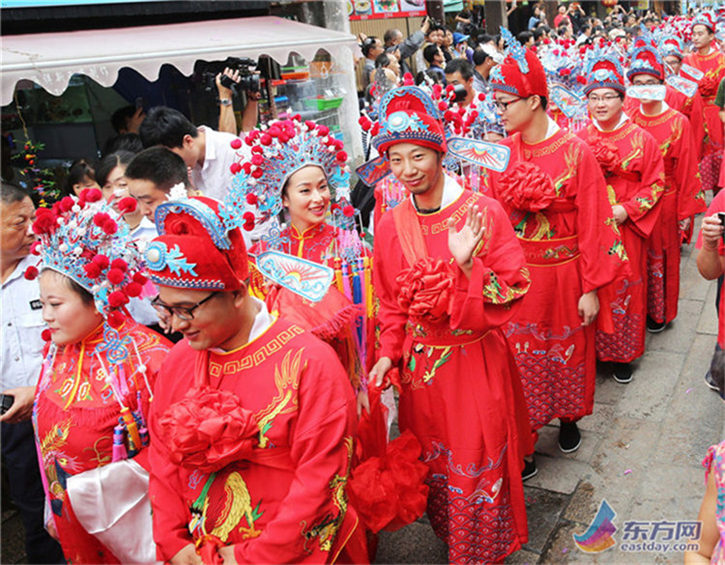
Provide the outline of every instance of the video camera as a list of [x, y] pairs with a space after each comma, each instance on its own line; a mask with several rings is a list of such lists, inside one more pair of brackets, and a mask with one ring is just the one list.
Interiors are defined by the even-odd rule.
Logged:
[[460, 84], [456, 84], [453, 88], [454, 95], [450, 102], [453, 103], [459, 103], [466, 99], [467, 95], [467, 92], [464, 86]]
[[230, 89], [245, 92], [260, 92], [260, 75], [256, 72], [257, 62], [249, 58], [229, 57], [223, 62], [208, 66], [210, 69], [203, 73], [202, 78], [204, 90], [208, 92], [216, 92], [216, 75], [228, 68], [239, 72], [240, 78], [238, 83], [226, 75], [222, 75], [220, 81], [223, 86]]

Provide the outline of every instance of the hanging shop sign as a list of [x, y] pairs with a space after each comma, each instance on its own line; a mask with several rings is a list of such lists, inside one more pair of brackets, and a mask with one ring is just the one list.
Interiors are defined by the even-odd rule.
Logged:
[[348, 13], [350, 20], [358, 20], [388, 18], [401, 18], [421, 16], [426, 16], [425, 0], [346, 0]]

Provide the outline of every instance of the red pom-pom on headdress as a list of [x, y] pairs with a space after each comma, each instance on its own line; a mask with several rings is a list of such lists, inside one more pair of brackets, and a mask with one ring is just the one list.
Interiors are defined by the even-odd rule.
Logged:
[[119, 269], [113, 268], [108, 271], [106, 276], [108, 281], [113, 285], [119, 285], [123, 281], [124, 277], [124, 273]]
[[124, 197], [119, 201], [117, 205], [119, 210], [122, 214], [126, 214], [131, 213], [135, 211], [137, 207], [137, 203], [135, 199], [131, 197]]
[[118, 308], [128, 303], [129, 301], [128, 297], [121, 291], [115, 291], [110, 293], [108, 297], [108, 303], [111, 308]]
[[99, 189], [93, 188], [91, 189], [84, 189], [81, 193], [80, 197], [87, 202], [96, 202], [102, 199], [102, 193]]

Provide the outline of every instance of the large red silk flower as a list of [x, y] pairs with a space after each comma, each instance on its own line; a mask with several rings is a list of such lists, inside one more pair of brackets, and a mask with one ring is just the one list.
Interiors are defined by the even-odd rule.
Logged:
[[549, 175], [536, 165], [527, 161], [519, 161], [501, 178], [499, 192], [500, 198], [514, 209], [536, 212], [540, 211], [548, 207], [556, 197], [556, 192], [552, 181]]
[[205, 387], [200, 389], [192, 389], [183, 400], [171, 405], [159, 421], [165, 440], [168, 444], [171, 458], [174, 463], [189, 468], [197, 468], [203, 472], [213, 472], [221, 469], [231, 462], [245, 458], [257, 443], [258, 425], [254, 414], [241, 406], [239, 398], [232, 392]]
[[601, 168], [604, 173], [611, 173], [617, 170], [620, 166], [620, 159], [616, 145], [597, 137], [590, 137], [587, 141], [591, 149]]
[[418, 519], [424, 512], [427, 504], [428, 488], [424, 481], [428, 473], [428, 466], [419, 460], [421, 449], [420, 443], [410, 430], [405, 431], [388, 445], [384, 455], [369, 458], [354, 469], [348, 484], [348, 493], [350, 501], [369, 529], [376, 533], [381, 530], [394, 531]]
[[712, 75], [705, 75], [699, 82], [699, 89], [702, 96], [708, 98], [712, 96], [716, 95], [719, 84], [719, 80], [716, 76]]
[[396, 281], [400, 286], [400, 293], [398, 297], [398, 304], [413, 319], [421, 319], [433, 322], [442, 321], [448, 314], [448, 309], [453, 294], [455, 277], [449, 265], [439, 258], [426, 257], [418, 261], [412, 266], [399, 274]]

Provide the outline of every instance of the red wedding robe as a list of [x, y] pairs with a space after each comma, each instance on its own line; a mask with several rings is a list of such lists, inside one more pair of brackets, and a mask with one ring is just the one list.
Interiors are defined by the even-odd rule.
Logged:
[[[80, 525], [66, 495], [66, 479], [70, 476], [111, 463], [114, 427], [118, 424], [120, 410], [119, 405], [105, 378], [105, 371], [96, 354], [101, 356], [105, 368], [109, 367], [108, 357], [121, 353], [113, 346], [129, 339], [126, 345], [128, 356], [121, 364], [120, 381], [127, 387], [122, 393], [125, 405], [132, 411], [138, 410], [136, 392], [140, 393], [142, 413], [147, 420], [149, 415], [149, 394], [142, 376], [137, 371], [139, 363], [130, 339], [136, 344], [143, 363], [147, 368], [147, 377], [152, 388], [159, 369], [169, 350], [170, 344], [165, 338], [127, 318], [119, 330], [118, 341], [110, 342], [112, 347], [104, 347], [104, 324], [100, 326], [79, 343], [58, 347], [53, 360], [46, 359], [37, 386], [33, 421], [40, 454], [46, 492], [65, 557], [69, 563], [120, 563], [113, 553]], [[134, 459], [148, 469], [147, 450], [143, 449]]]
[[596, 338], [597, 355], [600, 360], [627, 363], [636, 359], [644, 353], [646, 330], [647, 298], [647, 253], [646, 242], [659, 220], [660, 208], [657, 204], [664, 190], [664, 164], [655, 138], [628, 119], [623, 125], [612, 131], [602, 132], [591, 123], [579, 132], [579, 136], [586, 140], [597, 157], [604, 173], [611, 205], [620, 204], [627, 210], [628, 218], [619, 226], [630, 265], [630, 272], [620, 276], [609, 289], [614, 325], [614, 333], [598, 331]]
[[704, 211], [706, 207], [697, 166], [696, 152], [689, 123], [683, 115], [671, 108], [656, 116], [646, 116], [638, 106], [630, 115], [633, 121], [652, 135], [658, 144], [664, 160], [665, 189], [661, 199], [660, 219], [647, 242], [647, 266], [648, 270], [647, 291], [647, 314], [658, 323], [669, 323], [676, 317], [679, 293], [680, 263], [680, 246], [682, 239], [679, 226], [679, 221]]
[[[338, 253], [336, 248], [337, 234], [337, 229], [329, 224], [322, 222], [300, 233], [294, 225], [285, 228], [280, 232], [279, 243], [275, 248], [287, 254], [306, 259], [332, 267], [332, 262]], [[264, 241], [260, 241], [249, 250], [253, 253], [260, 253], [270, 248]]]
[[[694, 96], [690, 98], [670, 85], [665, 83], [666, 91], [665, 102], [669, 107], [683, 115], [689, 123], [694, 145], [696, 163], [702, 158], [702, 147], [705, 136], [705, 130], [703, 114], [704, 112], [704, 107], [700, 93], [696, 91]], [[638, 99], [627, 97], [624, 102], [624, 111], [630, 117], [639, 112], [640, 103]]]
[[[533, 430], [542, 427], [554, 418], [576, 420], [592, 412], [596, 372], [594, 325], [584, 326], [577, 309], [581, 294], [600, 289], [613, 280], [622, 267], [625, 256], [620, 234], [614, 223], [603, 177], [596, 160], [584, 142], [566, 130], [559, 131], [538, 144], [526, 144], [518, 132], [501, 141], [513, 150], [506, 173], [490, 173], [485, 180], [491, 194], [501, 201], [522, 245], [533, 283], [520, 308], [505, 327], [505, 333], [513, 347], [523, 383]], [[598, 316], [606, 319], [608, 313], [604, 307]], [[512, 191], [506, 187], [516, 181]]]
[[[416, 213], [409, 198], [384, 215], [376, 231], [375, 258], [375, 287], [379, 298], [380, 356], [388, 356], [395, 366], [401, 364], [399, 423], [401, 431], [411, 429], [422, 445], [423, 457], [430, 469], [428, 515], [435, 533], [449, 545], [449, 562], [499, 562], [527, 541], [527, 527], [521, 473], [524, 455], [533, 452], [523, 396], [513, 360], [501, 328], [514, 313], [529, 285], [521, 250], [499, 204], [488, 198], [464, 190], [456, 200], [436, 213], [424, 215]], [[458, 231], [465, 225], [467, 209], [477, 203], [484, 216], [484, 239], [474, 261], [470, 280], [457, 268], [448, 248], [448, 218], [453, 218]], [[411, 269], [401, 246], [401, 234], [407, 240], [416, 232], [421, 235]], [[394, 215], [403, 211], [402, 230], [397, 229]]]
[[720, 80], [725, 76], [725, 56], [714, 47], [709, 54], [703, 56], [696, 52], [685, 57], [683, 63], [691, 66], [703, 72], [704, 76], [699, 82], [698, 89], [703, 101], [703, 116], [705, 136], [703, 140], [702, 162], [700, 168], [703, 190], [711, 190], [717, 186], [722, 158], [723, 144], [723, 124], [719, 117], [719, 108], [714, 104]]
[[[355, 389], [359, 388], [370, 367], [374, 351], [374, 322], [367, 318], [362, 326], [367, 342], [357, 347], [354, 334], [356, 319], [360, 320], [360, 314], [367, 314], [365, 304], [355, 305], [336, 285], [335, 280], [322, 301], [314, 304], [288, 290], [264, 280], [254, 268], [252, 293], [265, 301], [270, 312], [276, 313], [285, 319], [302, 327], [332, 346], [338, 355]], [[332, 268], [340, 261], [340, 229], [323, 222], [300, 233], [294, 225], [281, 230], [276, 250]], [[259, 241], [249, 251], [254, 255], [270, 250], [270, 246], [264, 241]], [[360, 241], [361, 257], [369, 257], [370, 253]], [[372, 292], [364, 296], [372, 302]], [[360, 280], [364, 290], [365, 276]], [[373, 311], [372, 305], [368, 311]]]
[[[304, 330], [283, 320], [276, 320], [263, 334], [247, 344], [231, 352], [194, 351], [185, 340], [175, 344], [161, 370], [151, 415], [150, 492], [154, 518], [154, 534], [160, 559], [168, 560], [190, 542], [216, 553], [214, 545], [233, 545], [238, 563], [332, 563], [349, 538], [358, 521], [355, 511], [348, 507], [345, 489], [353, 447], [354, 426], [356, 419], [353, 393], [340, 364], [331, 348]], [[187, 445], [194, 454], [183, 457], [178, 445]], [[182, 401], [190, 406], [181, 411]]]

